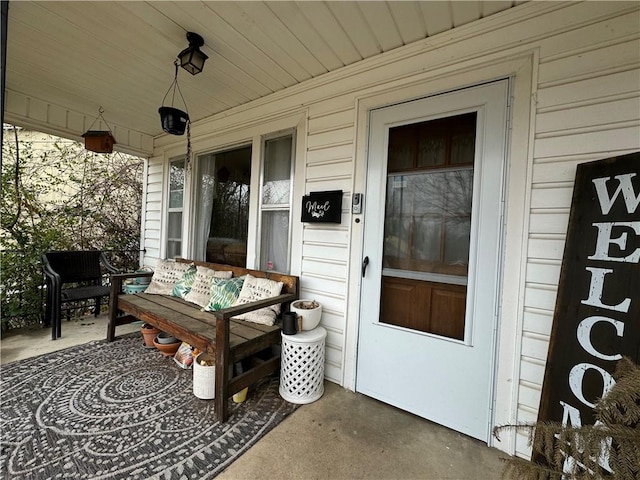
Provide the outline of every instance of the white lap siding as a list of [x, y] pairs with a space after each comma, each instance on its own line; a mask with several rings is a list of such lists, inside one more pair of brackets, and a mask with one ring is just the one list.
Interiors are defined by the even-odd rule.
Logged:
[[166, 217], [162, 214], [163, 197], [165, 190], [165, 183], [163, 177], [164, 167], [162, 157], [153, 157], [149, 159], [149, 163], [146, 182], [147, 190], [145, 202], [143, 206], [146, 210], [145, 224], [143, 232], [143, 247], [145, 250], [143, 260], [143, 265], [153, 266], [161, 256], [161, 226]]
[[[537, 95], [535, 99], [535, 134], [525, 295], [518, 410], [518, 421], [535, 421], [537, 414], [569, 214], [576, 166], [581, 163], [640, 150], [640, 43], [639, 34], [640, 14], [636, 11], [562, 33], [541, 42]], [[530, 451], [525, 436], [518, 435], [517, 452], [526, 457]]]
[[329, 190], [343, 190], [342, 224], [303, 224], [301, 271], [301, 297], [317, 299], [323, 306], [322, 324], [327, 330], [325, 376], [332, 381], [342, 384], [344, 331], [346, 320], [346, 311], [349, 246], [350, 203], [353, 178], [354, 136], [354, 105], [345, 105], [332, 102], [320, 109], [310, 108], [307, 147], [307, 155], [304, 163], [306, 184], [306, 192]]
[[[323, 324], [328, 330], [326, 378], [349, 387], [353, 385], [357, 330], [357, 288], [358, 256], [349, 250], [361, 248], [361, 240], [350, 213], [350, 199], [355, 187], [364, 192], [365, 161], [357, 153], [364, 147], [355, 144], [367, 138], [357, 112], [358, 101], [388, 94], [406, 101], [426, 93], [445, 91], [470, 72], [476, 72], [477, 82], [494, 80], [493, 66], [517, 58], [530, 58], [531, 91], [521, 92], [518, 100], [531, 109], [527, 115], [530, 132], [513, 131], [520, 143], [511, 146], [509, 170], [521, 178], [525, 191], [517, 202], [507, 202], [508, 223], [516, 218], [523, 226], [507, 224], [506, 252], [516, 244], [521, 272], [503, 285], [502, 302], [517, 305], [500, 319], [500, 328], [516, 331], [511, 337], [500, 337], [499, 351], [510, 351], [511, 375], [496, 379], [510, 392], [509, 411], [496, 421], [533, 421], [537, 416], [575, 173], [578, 163], [640, 150], [640, 5], [636, 2], [528, 2], [510, 10], [319, 77], [195, 125], [191, 133], [195, 151], [200, 151], [199, 142], [216, 143], [215, 135], [235, 129], [241, 131], [263, 125], [280, 115], [300, 115], [306, 123], [303, 154], [296, 159], [296, 179], [302, 182], [299, 192], [342, 189], [343, 193], [342, 224], [302, 224], [294, 217], [295, 258], [291, 260], [301, 277], [301, 296], [316, 299], [324, 305]], [[160, 252], [160, 230], [163, 183], [161, 179], [165, 150], [184, 144], [184, 139], [162, 137], [156, 140], [155, 157], [150, 160], [145, 241], [149, 262]], [[516, 452], [524, 457], [529, 453], [525, 437], [517, 435]]]

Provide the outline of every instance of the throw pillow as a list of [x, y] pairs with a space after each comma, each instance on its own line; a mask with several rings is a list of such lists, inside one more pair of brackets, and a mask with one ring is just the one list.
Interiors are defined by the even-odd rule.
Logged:
[[[270, 298], [278, 295], [282, 292], [283, 283], [263, 278], [258, 278], [248, 274], [244, 282], [239, 296], [233, 306], [241, 305], [255, 301]], [[234, 318], [266, 325], [273, 325], [277, 316], [280, 311], [280, 304], [265, 307], [258, 310], [239, 315]]]
[[192, 264], [179, 262], [168, 259], [166, 260], [161, 260], [157, 265], [148, 288], [144, 292], [150, 294], [171, 295], [173, 289], [175, 285]]
[[175, 285], [172, 291], [172, 296], [179, 297], [184, 299], [187, 294], [191, 289], [195, 279], [197, 269], [195, 265], [191, 264], [189, 269], [185, 271], [179, 281]]
[[194, 281], [190, 291], [184, 297], [185, 300], [196, 304], [201, 307], [205, 307], [209, 303], [211, 286], [213, 278], [231, 278], [233, 274], [231, 271], [216, 271], [207, 267], [197, 266]]
[[203, 309], [207, 311], [217, 311], [232, 306], [239, 296], [246, 276], [239, 277], [228, 279], [222, 279], [214, 278], [211, 287], [209, 303]]

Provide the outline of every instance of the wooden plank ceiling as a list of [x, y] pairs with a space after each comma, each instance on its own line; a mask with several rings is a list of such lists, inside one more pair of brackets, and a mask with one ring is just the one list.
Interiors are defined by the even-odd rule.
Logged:
[[[209, 57], [203, 72], [195, 77], [180, 69], [179, 84], [193, 121], [230, 109], [340, 68], [503, 11], [522, 2], [506, 1], [307, 1], [301, 2], [279, 1], [216, 1], [122, 1], [11, 1], [9, 7], [6, 91], [67, 108], [94, 118], [100, 105], [107, 120], [150, 136], [162, 134], [157, 110], [173, 79], [175, 56], [187, 46], [186, 31], [196, 32], [206, 40], [203, 50]], [[181, 100], [175, 98], [175, 106], [182, 108]], [[171, 93], [164, 104], [170, 104]]]

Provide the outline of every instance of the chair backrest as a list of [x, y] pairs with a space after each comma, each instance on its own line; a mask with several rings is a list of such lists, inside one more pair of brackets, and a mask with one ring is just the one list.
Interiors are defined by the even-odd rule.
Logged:
[[96, 281], [100, 280], [102, 274], [100, 265], [101, 257], [101, 253], [98, 249], [88, 251], [54, 251], [48, 252], [43, 255], [43, 259], [61, 278], [62, 283], [73, 283], [89, 281]]

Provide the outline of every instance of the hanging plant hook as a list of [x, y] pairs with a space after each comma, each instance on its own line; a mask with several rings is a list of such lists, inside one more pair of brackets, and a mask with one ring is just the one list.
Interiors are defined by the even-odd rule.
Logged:
[[179, 86], [178, 79], [178, 70], [179, 64], [177, 60], [174, 63], [175, 69], [174, 78], [169, 88], [165, 94], [162, 101], [162, 106], [164, 106], [164, 103], [170, 91], [172, 91], [171, 103], [171, 107], [175, 106], [174, 105], [175, 97], [176, 90], [177, 90], [184, 105], [186, 111], [188, 114], [188, 109], [186, 103]]
[[[174, 79], [164, 96], [162, 101], [162, 105], [159, 109], [163, 131], [170, 134], [177, 135], [182, 135], [189, 121], [189, 118], [187, 106], [178, 83], [178, 68], [179, 64], [176, 60], [174, 63], [175, 68]], [[185, 111], [179, 109], [174, 107], [176, 93], [176, 89], [184, 105]], [[170, 92], [172, 92], [171, 101], [171, 106], [165, 106], [164, 103]]]
[[[187, 106], [178, 83], [178, 71], [179, 63], [177, 59], [174, 63], [175, 69], [173, 81], [163, 98], [162, 105], [159, 109], [163, 131], [170, 134], [177, 135], [183, 135], [186, 128], [187, 136], [187, 149], [185, 162], [187, 171], [189, 171], [191, 162], [191, 156], [190, 121]], [[174, 107], [176, 89], [185, 107], [185, 112]], [[164, 106], [164, 103], [170, 91], [172, 92], [171, 101], [171, 106]]]

